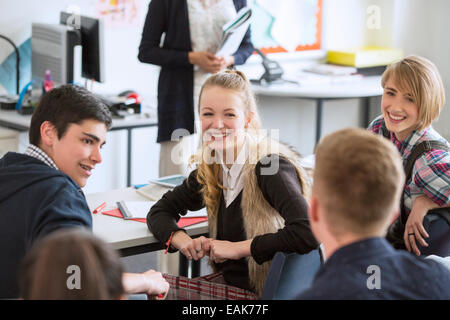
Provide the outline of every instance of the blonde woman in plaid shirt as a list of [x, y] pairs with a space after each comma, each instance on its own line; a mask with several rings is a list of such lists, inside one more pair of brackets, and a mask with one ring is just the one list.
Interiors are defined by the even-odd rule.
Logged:
[[406, 249], [420, 255], [418, 244], [427, 248], [428, 244], [425, 239], [429, 236], [423, 225], [423, 220], [428, 210], [439, 207], [449, 207], [450, 189], [450, 155], [448, 151], [448, 142], [432, 128], [431, 124], [439, 115], [445, 102], [444, 87], [439, 73], [436, 67], [431, 61], [419, 56], [410, 56], [386, 68], [382, 78], [382, 86], [384, 90], [381, 106], [382, 115], [376, 118], [369, 127], [370, 131], [379, 134], [383, 134], [395, 144], [400, 153], [405, 164], [415, 146], [424, 141], [437, 140], [447, 146], [446, 150], [434, 149], [427, 151], [415, 161], [412, 173], [412, 179], [406, 183], [403, 195], [404, 211], [407, 217], [403, 238]]

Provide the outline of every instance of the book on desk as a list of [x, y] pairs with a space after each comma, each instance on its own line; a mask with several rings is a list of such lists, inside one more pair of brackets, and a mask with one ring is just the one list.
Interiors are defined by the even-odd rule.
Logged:
[[183, 183], [186, 177], [182, 175], [172, 175], [170, 176], [163, 177], [156, 179], [151, 179], [150, 184], [146, 185], [137, 188], [136, 192], [152, 201], [156, 201], [160, 199], [165, 193], [171, 190], [175, 187]]
[[[136, 193], [150, 200], [148, 201], [128, 200], [124, 200], [116, 202], [117, 208], [113, 208], [107, 211], [102, 212], [103, 214], [116, 217], [139, 222], [146, 223], [146, 218], [151, 208], [164, 194], [183, 182], [186, 177], [179, 175], [169, 176], [156, 179], [151, 183], [147, 185], [136, 187]], [[205, 209], [194, 212], [188, 211], [185, 215], [181, 216], [177, 224], [181, 228], [202, 222], [207, 221], [207, 214]]]
[[[124, 220], [141, 222], [142, 223], [146, 223], [146, 217], [151, 207], [155, 202], [145, 201], [121, 201], [117, 203], [117, 208], [112, 209], [102, 212], [102, 214], [110, 216], [124, 219]], [[178, 227], [182, 228], [199, 223], [204, 222], [208, 220], [206, 210], [202, 210], [195, 212], [189, 212], [185, 215], [180, 217], [179, 221], [177, 223]]]

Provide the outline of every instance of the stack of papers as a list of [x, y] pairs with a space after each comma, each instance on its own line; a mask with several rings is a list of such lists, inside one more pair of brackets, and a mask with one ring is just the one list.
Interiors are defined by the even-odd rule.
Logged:
[[252, 15], [252, 11], [249, 7], [244, 7], [238, 12], [236, 17], [224, 25], [222, 29], [222, 38], [221, 43], [217, 52], [216, 53], [217, 56], [229, 56], [235, 53], [239, 47], [242, 41], [249, 26], [251, 20], [250, 19]]
[[140, 188], [136, 190], [139, 194], [153, 201], [156, 201], [162, 198], [165, 193], [171, 190], [175, 187], [182, 184], [186, 178], [185, 176], [181, 175], [173, 175], [169, 176], [163, 177], [156, 179], [150, 180], [151, 184]]
[[151, 182], [160, 185], [168, 187], [173, 188], [177, 186], [182, 184], [186, 178], [185, 176], [181, 175], [170, 175], [172, 176], [167, 176], [156, 179], [153, 179], [149, 181]]
[[136, 190], [137, 193], [147, 198], [152, 201], [156, 201], [162, 198], [163, 195], [167, 192], [173, 189], [174, 188], [162, 186], [157, 184], [150, 184], [148, 185], [140, 188]]
[[317, 74], [309, 72], [304, 71], [300, 71], [293, 77], [298, 84], [302, 86], [319, 85], [330, 84], [345, 83], [349, 83], [356, 82], [361, 80], [365, 77], [359, 74], [343, 75], [327, 75]]
[[357, 69], [354, 67], [347, 66], [343, 66], [331, 64], [317, 64], [310, 67], [304, 69], [304, 71], [325, 75], [340, 76], [345, 75], [349, 75], [357, 73]]

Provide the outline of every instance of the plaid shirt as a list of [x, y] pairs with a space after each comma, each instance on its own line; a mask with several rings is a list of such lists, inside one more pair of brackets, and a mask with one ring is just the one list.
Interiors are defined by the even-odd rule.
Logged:
[[54, 162], [43, 150], [36, 146], [32, 144], [30, 144], [25, 152], [26, 155], [30, 156], [39, 160], [43, 162], [49, 166], [57, 170], [59, 170], [55, 163]]
[[[413, 169], [411, 181], [405, 187], [404, 195], [403, 193], [406, 214], [410, 213], [413, 203], [418, 196], [426, 195], [439, 206], [443, 206], [449, 203], [450, 197], [450, 155], [447, 151], [433, 149], [425, 153], [416, 160]], [[414, 147], [420, 143], [427, 140], [438, 140], [448, 144], [448, 142], [441, 136], [431, 127], [431, 126], [421, 131], [414, 130], [404, 141], [399, 141], [391, 131], [390, 138], [397, 148], [402, 156], [403, 164], [405, 164]], [[385, 122], [382, 115], [374, 120], [369, 126], [369, 130], [378, 134], [382, 134], [381, 127], [385, 127]]]

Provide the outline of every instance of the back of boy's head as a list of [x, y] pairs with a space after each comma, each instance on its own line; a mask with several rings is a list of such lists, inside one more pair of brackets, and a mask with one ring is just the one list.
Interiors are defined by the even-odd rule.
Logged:
[[419, 56], [411, 55], [389, 66], [383, 74], [382, 79], [382, 87], [384, 88], [388, 80], [391, 80], [398, 89], [402, 91], [411, 93], [414, 103], [418, 106], [419, 112], [418, 118], [419, 122], [417, 129], [422, 130], [430, 126], [434, 120], [438, 118], [441, 110], [445, 103], [445, 89], [439, 72], [436, 66], [429, 60]]
[[378, 234], [384, 231], [398, 207], [404, 179], [404, 175], [400, 156], [392, 143], [382, 137], [362, 129], [344, 129], [328, 135], [321, 140], [316, 149], [316, 158], [313, 193], [325, 210], [325, 219], [331, 233], [337, 238], [348, 233], [361, 236]]
[[124, 291], [122, 283], [122, 268], [119, 257], [115, 250], [102, 240], [93, 235], [89, 230], [81, 228], [59, 230], [49, 235], [34, 245], [23, 261], [20, 271], [19, 286], [22, 299], [64, 300], [119, 299]]
[[29, 135], [29, 143], [39, 146], [41, 138], [40, 133], [40, 127], [44, 121], [49, 121], [55, 126], [59, 140], [63, 137], [67, 129], [70, 124], [79, 124], [85, 120], [95, 120], [104, 123], [108, 130], [112, 122], [112, 116], [107, 106], [97, 97], [84, 88], [74, 85], [63, 85], [50, 91], [42, 96], [36, 109], [33, 114], [30, 126]]

